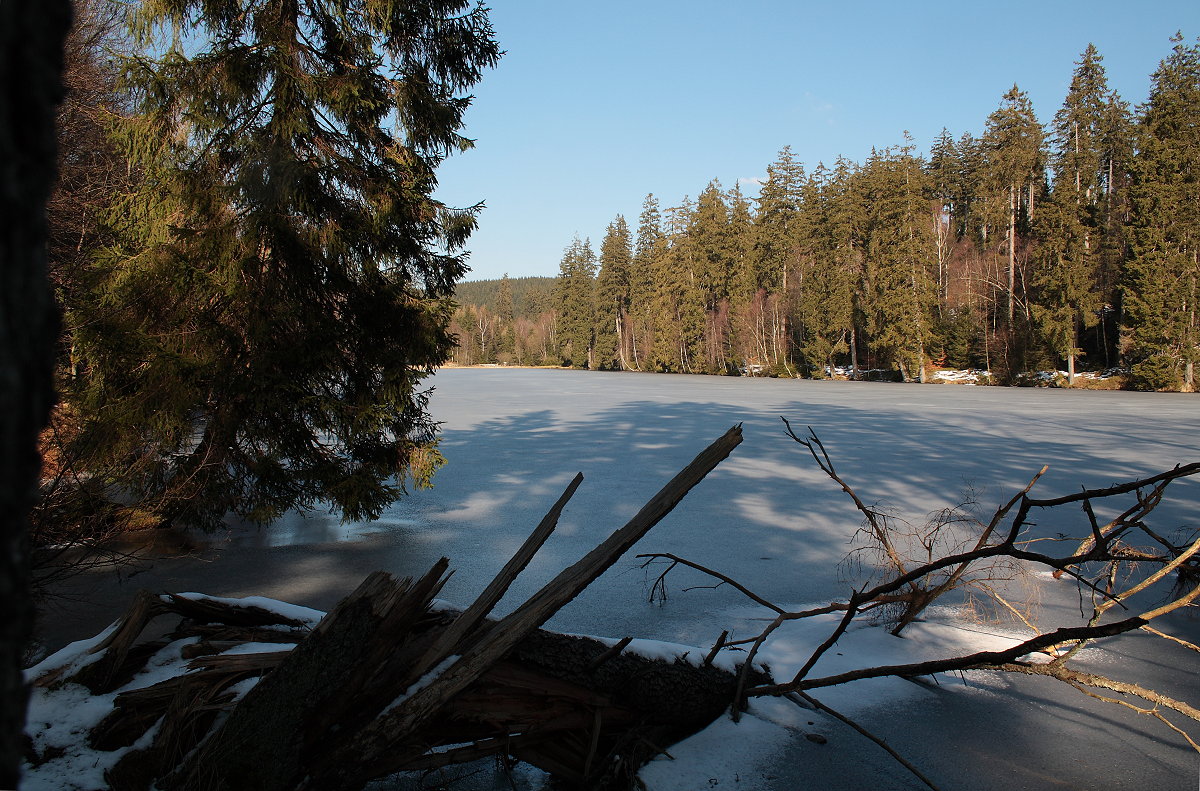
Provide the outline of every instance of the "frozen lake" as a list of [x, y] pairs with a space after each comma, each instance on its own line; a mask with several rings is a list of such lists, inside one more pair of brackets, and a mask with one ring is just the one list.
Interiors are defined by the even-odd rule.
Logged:
[[[744, 442], [626, 557], [548, 625], [563, 631], [652, 638], [708, 647], [726, 627], [748, 634], [761, 616], [731, 589], [681, 591], [705, 579], [678, 574], [665, 605], [647, 603], [650, 576], [631, 559], [636, 552], [669, 551], [727, 573], [781, 606], [830, 601], [850, 588], [837, 571], [860, 519], [846, 497], [783, 432], [780, 416], [821, 436], [839, 472], [867, 502], [882, 502], [912, 520], [955, 502], [971, 487], [987, 513], [1026, 484], [1043, 464], [1051, 465], [1033, 495], [1048, 497], [1142, 477], [1200, 458], [1196, 427], [1200, 398], [1191, 395], [698, 377], [517, 369], [448, 369], [434, 376], [433, 415], [444, 424], [441, 449], [447, 460], [432, 490], [415, 492], [370, 525], [343, 525], [323, 514], [290, 517], [267, 531], [236, 527], [182, 556], [164, 558], [127, 580], [111, 572], [80, 577], [68, 590], [79, 602], [48, 614], [42, 630], [49, 648], [91, 634], [121, 612], [138, 587], [229, 596], [264, 595], [326, 610], [376, 568], [404, 576], [422, 573], [444, 554], [456, 571], [441, 597], [464, 604], [474, 598], [579, 471], [586, 477], [549, 542], [500, 606], [510, 609], [620, 526], [676, 472], [733, 424], [743, 424]], [[1198, 761], [1184, 741], [1148, 718], [1098, 704], [1048, 681], [987, 677], [964, 684], [925, 688], [903, 681], [827, 695], [911, 759], [944, 788], [1195, 788]], [[876, 748], [836, 722], [796, 709], [797, 727], [829, 738], [823, 747], [799, 737], [776, 745], [771, 755], [735, 754], [726, 770], [705, 767], [711, 781], [748, 789], [913, 788], [915, 781]], [[1196, 701], [1198, 661], [1145, 635], [1122, 637], [1121, 654], [1165, 691]], [[1195, 523], [1200, 481], [1178, 482], [1154, 519], [1164, 530]], [[1172, 627], [1195, 636], [1197, 623], [1181, 616]]]

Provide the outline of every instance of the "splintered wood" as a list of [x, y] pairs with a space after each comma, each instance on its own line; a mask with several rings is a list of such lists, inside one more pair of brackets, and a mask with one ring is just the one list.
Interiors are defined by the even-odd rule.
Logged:
[[[208, 598], [140, 594], [119, 626], [91, 652], [99, 656], [64, 679], [61, 669], [34, 681], [46, 686], [75, 681], [98, 693], [113, 692], [134, 677], [154, 653], [175, 640], [192, 638], [182, 649], [188, 672], [116, 696], [112, 711], [91, 733], [92, 748], [114, 750], [131, 747], [105, 776], [115, 791], [178, 791], [318, 789], [336, 791], [362, 788], [370, 780], [402, 771], [423, 770], [497, 754], [525, 760], [577, 788], [632, 788], [637, 769], [678, 740], [706, 726], [736, 702], [738, 676], [707, 663], [653, 660], [598, 640], [543, 631], [542, 624], [597, 579], [742, 441], [736, 425], [671, 480], [633, 519], [502, 620], [487, 620], [488, 614], [552, 532], [564, 506], [583, 478], [578, 475], [527, 541], [474, 603], [462, 612], [435, 608], [432, 602], [448, 577], [449, 561], [444, 558], [419, 579], [398, 580], [376, 571], [313, 627], [271, 611]], [[183, 619], [164, 640], [137, 642], [151, 619], [171, 614]], [[772, 683], [756, 670], [754, 683]]]

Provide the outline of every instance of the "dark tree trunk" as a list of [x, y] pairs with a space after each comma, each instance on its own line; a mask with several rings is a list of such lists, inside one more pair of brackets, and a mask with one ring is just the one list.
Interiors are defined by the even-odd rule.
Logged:
[[57, 324], [46, 273], [45, 248], [47, 234], [44, 207], [53, 184], [56, 161], [55, 108], [62, 96], [62, 45], [69, 27], [70, 7], [68, 0], [0, 0], [0, 357], [0, 614], [0, 768], [0, 788], [17, 788], [27, 695], [20, 668], [32, 621], [25, 525], [39, 479], [38, 433], [45, 427], [53, 400], [53, 353]]

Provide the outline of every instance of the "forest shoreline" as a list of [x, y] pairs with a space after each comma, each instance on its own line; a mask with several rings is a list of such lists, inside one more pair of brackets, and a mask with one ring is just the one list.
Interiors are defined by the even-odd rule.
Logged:
[[[1074, 384], [1067, 383], [1067, 371], [1038, 371], [1022, 373], [1011, 383], [1002, 383], [988, 371], [976, 369], [929, 368], [925, 383], [910, 379], [909, 384], [976, 386], [1116, 391], [1132, 391], [1127, 382], [1128, 373], [1121, 368], [1097, 372], [1076, 372]], [[584, 371], [584, 372], [716, 377], [721, 378], [769, 378], [820, 381], [850, 381], [898, 384], [903, 383], [897, 376], [897, 372], [886, 369], [861, 370], [858, 379], [838, 369], [824, 377], [785, 376], [767, 373], [755, 374], [720, 374], [624, 370], [618, 371], [573, 368], [568, 366], [503, 363], [488, 363], [464, 364], [448, 361], [438, 369], [533, 370]], [[1177, 390], [1162, 390], [1157, 392], [1181, 392]]]

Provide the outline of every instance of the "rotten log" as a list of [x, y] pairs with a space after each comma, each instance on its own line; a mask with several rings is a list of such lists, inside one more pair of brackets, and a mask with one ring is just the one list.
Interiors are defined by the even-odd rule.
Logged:
[[[408, 771], [444, 766], [489, 755], [508, 754], [551, 772], [565, 782], [593, 788], [601, 769], [621, 783], [630, 783], [638, 768], [667, 746], [706, 726], [725, 711], [735, 696], [736, 675], [707, 665], [649, 659], [628, 650], [628, 637], [612, 646], [593, 638], [558, 634], [538, 629], [428, 720], [422, 732], [425, 751], [400, 767]], [[131, 745], [160, 722], [151, 748], [128, 751], [105, 776], [113, 790], [148, 789], [171, 772], [176, 762], [202, 742], [217, 716], [234, 708], [235, 700], [229, 688], [240, 680], [275, 672], [289, 654], [285, 651], [196, 657], [187, 664], [192, 672], [116, 696], [114, 711], [93, 729], [89, 742], [95, 749], [114, 750]], [[458, 612], [428, 612], [404, 638], [412, 645], [411, 655], [431, 645], [462, 616]], [[357, 597], [358, 602], [393, 600], [393, 590], [411, 588], [411, 581], [384, 585], [382, 575], [374, 575], [365, 585], [372, 593]], [[481, 625], [484, 640], [498, 625], [491, 620]], [[306, 743], [305, 750], [322, 750], [320, 740]], [[769, 684], [769, 676], [756, 672], [755, 682]]]
[[297, 646], [282, 663], [243, 698], [220, 727], [179, 771], [158, 784], [165, 788], [291, 788], [299, 783], [296, 772], [328, 741], [332, 730], [356, 731], [405, 690], [396, 681], [424, 649], [411, 638], [413, 633], [428, 632], [421, 622], [430, 616], [429, 605], [444, 583], [449, 562], [443, 558], [421, 580], [397, 582], [384, 572], [374, 573], [325, 617], [309, 637]]
[[[307, 626], [301, 622], [253, 605], [235, 604], [208, 598], [191, 598], [174, 594], [156, 595], [140, 589], [124, 616], [118, 622], [106, 638], [88, 650], [86, 655], [98, 655], [96, 659], [78, 668], [66, 680], [86, 686], [93, 694], [113, 691], [127, 682], [155, 650], [166, 645], [168, 641], [134, 644], [153, 619], [169, 614], [180, 615], [186, 618], [171, 636], [203, 635], [215, 640], [236, 640], [240, 642], [298, 642], [308, 631]], [[61, 680], [61, 676], [75, 666], [67, 665], [33, 680], [34, 686], [48, 686]]]
[[97, 660], [85, 666], [73, 675], [70, 680], [87, 687], [93, 694], [110, 691], [118, 686], [122, 680], [133, 672], [127, 660], [136, 640], [151, 620], [167, 611], [161, 598], [143, 590], [138, 592], [127, 614], [107, 638], [90, 650], [89, 654], [102, 654]]
[[[212, 739], [166, 783], [171, 787], [196, 787], [204, 776], [217, 772], [234, 788], [287, 788], [296, 784], [301, 757], [317, 754], [316, 744], [328, 742], [328, 732], [334, 729], [354, 733], [476, 631], [483, 620], [551, 534], [567, 501], [583, 480], [578, 474], [529, 538], [472, 605], [447, 626], [428, 612], [431, 601], [443, 584], [448, 561], [444, 559], [415, 586], [393, 582], [387, 574], [375, 573], [333, 610], [280, 670], [251, 692]], [[257, 733], [275, 733], [275, 738], [258, 740]], [[290, 702], [283, 707], [274, 702], [282, 698]], [[360, 656], [362, 646], [376, 647]]]
[[501, 620], [486, 641], [477, 641], [429, 685], [370, 723], [362, 732], [342, 739], [338, 749], [329, 752], [321, 765], [315, 766], [308, 787], [324, 789], [358, 789], [369, 779], [388, 774], [424, 752], [420, 736], [421, 726], [451, 699], [483, 674], [491, 666], [594, 581], [679, 503], [685, 495], [741, 443], [741, 427], [737, 424], [703, 451], [686, 467], [666, 484], [630, 521], [574, 565], [565, 570], [512, 613]]
[[[633, 519], [505, 618], [488, 622], [485, 617], [548, 536], [581, 477], [576, 478], [524, 546], [472, 606], [462, 613], [431, 610], [431, 601], [448, 577], [445, 558], [419, 580], [396, 581], [383, 572], [371, 575], [290, 651], [241, 657], [208, 654], [244, 637], [252, 640], [264, 621], [234, 613], [237, 605], [169, 596], [142, 597], [96, 664], [98, 685], [112, 685], [112, 667], [128, 668], [138, 651], [132, 636], [160, 611], [180, 612], [188, 620], [174, 633], [203, 636], [210, 645], [190, 650], [192, 671], [175, 680], [119, 696], [116, 712], [93, 738], [104, 744], [129, 744], [153, 722], [161, 723], [149, 748], [128, 751], [107, 775], [113, 789], [231, 789], [358, 788], [371, 779], [399, 771], [446, 764], [480, 754], [507, 754], [524, 759], [580, 787], [631, 787], [637, 769], [666, 746], [710, 723], [734, 702], [737, 676], [702, 663], [655, 661], [595, 640], [543, 632], [539, 627], [621, 557], [741, 441], [740, 427], [734, 426], [670, 481]], [[234, 682], [257, 675], [262, 678], [239, 700], [229, 688]], [[768, 676], [754, 673], [755, 684], [772, 684]]]

